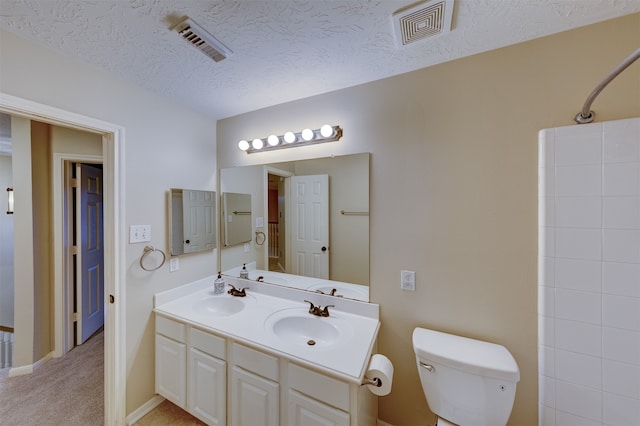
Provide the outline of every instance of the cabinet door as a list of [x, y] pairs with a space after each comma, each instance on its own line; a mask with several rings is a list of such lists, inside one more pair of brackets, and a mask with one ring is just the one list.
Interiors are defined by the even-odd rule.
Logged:
[[270, 380], [261, 377], [235, 366], [232, 368], [231, 389], [232, 387], [231, 403], [231, 424], [235, 426], [253, 426], [268, 425], [279, 426], [279, 384]]
[[187, 410], [209, 425], [222, 425], [226, 424], [226, 363], [222, 361], [193, 348], [190, 347], [188, 367], [189, 375], [187, 397], [188, 397]]
[[156, 367], [155, 371], [156, 387], [156, 392], [175, 404], [182, 408], [186, 408], [186, 345], [167, 338], [156, 333]]
[[292, 426], [296, 425], [315, 426], [335, 426], [340, 425], [345, 426], [349, 426], [350, 422], [350, 417], [348, 413], [334, 408], [313, 399], [307, 397], [293, 390], [289, 390], [288, 397], [288, 424]]

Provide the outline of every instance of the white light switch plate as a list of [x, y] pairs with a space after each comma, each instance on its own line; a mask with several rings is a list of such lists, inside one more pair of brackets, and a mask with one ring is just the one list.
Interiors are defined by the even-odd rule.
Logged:
[[131, 225], [130, 228], [129, 243], [151, 242], [151, 225]]
[[262, 217], [257, 217], [256, 220], [255, 224], [256, 228], [260, 228], [264, 227], [264, 218]]

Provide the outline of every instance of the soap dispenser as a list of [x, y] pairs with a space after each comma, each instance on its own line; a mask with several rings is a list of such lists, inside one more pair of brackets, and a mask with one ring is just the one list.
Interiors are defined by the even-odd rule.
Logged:
[[246, 268], [246, 264], [243, 264], [243, 267], [241, 271], [240, 272], [240, 278], [247, 279], [249, 279], [249, 273], [247, 269]]
[[222, 278], [220, 271], [217, 278], [214, 282], [214, 294], [223, 294], [225, 290], [225, 282], [224, 278]]

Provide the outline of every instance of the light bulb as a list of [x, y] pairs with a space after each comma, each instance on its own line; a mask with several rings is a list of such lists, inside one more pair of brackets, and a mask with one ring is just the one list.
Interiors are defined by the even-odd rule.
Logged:
[[320, 129], [320, 133], [323, 137], [327, 138], [333, 136], [334, 134], [334, 132], [333, 127], [327, 124], [324, 124]]
[[245, 140], [241, 140], [238, 142], [238, 146], [241, 150], [245, 151], [249, 149], [249, 143]]
[[296, 138], [295, 134], [293, 132], [289, 131], [284, 134], [284, 141], [287, 143], [291, 143], [295, 142]]
[[279, 144], [279, 140], [278, 136], [274, 135], [270, 135], [267, 140], [268, 144], [271, 146], [275, 146]]
[[314, 135], [313, 131], [311, 129], [307, 128], [306, 128], [302, 131], [301, 135], [302, 137], [305, 141], [309, 141], [313, 139]]
[[252, 145], [254, 149], [262, 149], [264, 145], [262, 139], [257, 138], [252, 141]]

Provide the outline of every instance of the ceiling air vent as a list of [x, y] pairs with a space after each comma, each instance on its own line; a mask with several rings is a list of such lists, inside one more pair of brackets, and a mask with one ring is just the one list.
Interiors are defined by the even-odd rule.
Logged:
[[454, 0], [431, 0], [433, 1], [419, 3], [400, 10], [393, 14], [393, 19], [396, 41], [399, 47], [405, 46], [416, 41], [435, 36], [441, 35], [451, 30], [451, 25], [453, 12]]
[[216, 62], [220, 62], [228, 56], [234, 53], [222, 43], [188, 17], [185, 17], [173, 27], [180, 35], [186, 41], [197, 48]]

